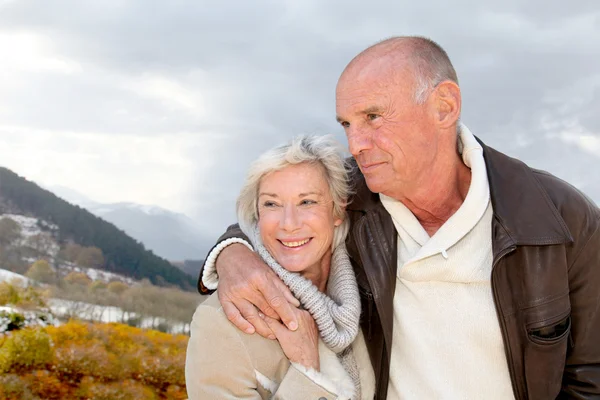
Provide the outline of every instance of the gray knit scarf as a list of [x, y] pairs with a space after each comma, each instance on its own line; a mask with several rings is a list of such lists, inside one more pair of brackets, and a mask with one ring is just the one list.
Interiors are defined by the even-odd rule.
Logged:
[[331, 349], [338, 357], [341, 363], [354, 382], [355, 392], [352, 400], [356, 400], [361, 398], [359, 371], [353, 354], [351, 345], [358, 335], [361, 307], [356, 279], [344, 244], [339, 245], [333, 252], [326, 294], [319, 291], [317, 287], [309, 280], [296, 273], [288, 271], [278, 264], [263, 245], [256, 228], [253, 243], [256, 251], [261, 257], [277, 274], [290, 289], [301, 304], [313, 317], [319, 330], [321, 338], [327, 347]]

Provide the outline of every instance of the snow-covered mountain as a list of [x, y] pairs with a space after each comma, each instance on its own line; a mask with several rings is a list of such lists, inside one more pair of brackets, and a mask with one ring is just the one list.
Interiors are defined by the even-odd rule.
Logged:
[[156, 254], [168, 260], [203, 259], [206, 255], [212, 242], [205, 233], [200, 230], [192, 219], [183, 214], [174, 212], [157, 206], [147, 205], [125, 202], [106, 204], [96, 202], [73, 190], [62, 186], [52, 186], [47, 189], [58, 196], [71, 203], [86, 209], [95, 215], [111, 223], [141, 243]]

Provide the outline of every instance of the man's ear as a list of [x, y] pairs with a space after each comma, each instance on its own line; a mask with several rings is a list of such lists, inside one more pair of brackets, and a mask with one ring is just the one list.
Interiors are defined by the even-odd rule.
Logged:
[[446, 80], [437, 85], [434, 91], [434, 103], [436, 115], [436, 121], [441, 128], [448, 128], [456, 125], [459, 119], [461, 111], [461, 94], [459, 86], [454, 82]]

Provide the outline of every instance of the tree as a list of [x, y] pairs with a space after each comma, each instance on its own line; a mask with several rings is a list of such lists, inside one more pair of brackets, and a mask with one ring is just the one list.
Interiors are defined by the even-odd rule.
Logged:
[[74, 284], [82, 286], [88, 286], [92, 281], [85, 273], [77, 272], [70, 272], [64, 279], [64, 281], [70, 284]]
[[108, 291], [117, 295], [120, 295], [128, 289], [129, 287], [128, 285], [122, 282], [118, 281], [113, 281], [109, 283], [107, 287]]
[[82, 246], [81, 246], [76, 243], [68, 242], [62, 251], [62, 255], [64, 259], [71, 262], [75, 262], [77, 259], [82, 249]]
[[5, 218], [0, 219], [0, 246], [6, 247], [11, 245], [13, 242], [21, 237], [21, 226], [17, 222], [12, 219], [8, 217], [3, 217]]
[[42, 259], [33, 263], [27, 272], [26, 276], [33, 280], [38, 281], [44, 283], [52, 284], [56, 282], [56, 275], [53, 269], [46, 260]]
[[46, 256], [52, 255], [52, 250], [57, 246], [54, 241], [51, 234], [46, 232], [43, 232], [38, 234], [27, 237], [26, 244], [35, 251], [36, 255], [41, 257]]
[[80, 251], [78, 256], [75, 262], [82, 267], [95, 268], [101, 267], [104, 263], [104, 258], [102, 252], [99, 248], [95, 247], [85, 247]]
[[89, 289], [92, 291], [102, 291], [106, 289], [107, 289], [107, 284], [104, 282], [99, 280], [95, 280], [90, 284]]

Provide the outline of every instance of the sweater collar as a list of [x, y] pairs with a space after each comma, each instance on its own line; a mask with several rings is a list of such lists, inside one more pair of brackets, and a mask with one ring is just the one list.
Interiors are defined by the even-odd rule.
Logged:
[[471, 169], [471, 183], [464, 202], [454, 214], [446, 221], [434, 235], [430, 238], [416, 218], [405, 205], [398, 201], [382, 194], [380, 196], [383, 205], [398, 225], [402, 227], [408, 234], [423, 247], [418, 253], [420, 259], [439, 253], [446, 254], [446, 250], [455, 244], [471, 231], [475, 225], [479, 222], [488, 206], [490, 199], [490, 195], [482, 146], [478, 143], [473, 135], [465, 125], [460, 125], [459, 147], [462, 151], [462, 159], [465, 165]]

